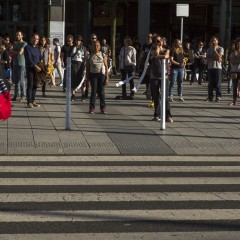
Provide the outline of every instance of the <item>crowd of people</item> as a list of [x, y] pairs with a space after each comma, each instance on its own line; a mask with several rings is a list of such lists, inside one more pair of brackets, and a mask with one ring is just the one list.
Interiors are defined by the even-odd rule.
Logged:
[[[11, 42], [8, 35], [0, 39], [0, 62], [3, 74], [10, 84], [14, 85], [12, 101], [26, 102], [28, 109], [41, 106], [35, 101], [37, 88], [41, 88], [43, 97], [47, 97], [46, 90], [47, 83], [51, 87], [60, 86], [66, 92], [67, 64], [67, 59], [71, 58], [71, 100], [76, 101], [76, 91], [81, 91], [81, 100], [84, 101], [88, 98], [89, 90], [91, 90], [89, 105], [89, 113], [94, 114], [96, 107], [96, 98], [99, 97], [100, 101], [100, 112], [106, 115], [105, 88], [108, 84], [111, 71], [111, 49], [105, 38], [99, 41], [95, 33], [90, 34], [90, 44], [84, 44], [82, 35], [77, 35], [75, 39], [72, 35], [67, 35], [65, 45], [60, 46], [58, 38], [54, 38], [52, 43], [53, 49], [49, 38], [34, 33], [28, 43], [23, 40], [23, 32], [16, 32], [15, 41]], [[215, 94], [215, 101], [220, 102], [222, 95], [222, 91], [221, 86], [223, 69], [225, 69], [228, 76], [228, 92], [233, 92], [233, 100], [229, 105], [231, 106], [236, 105], [237, 99], [240, 95], [240, 39], [236, 39], [233, 43], [229, 57], [228, 69], [226, 70], [223, 64], [224, 50], [219, 44], [218, 38], [214, 35], [206, 45], [202, 40], [192, 44], [188, 40], [183, 44], [180, 39], [174, 39], [171, 48], [167, 43], [167, 39], [157, 34], [153, 34], [149, 33], [146, 37], [146, 42], [142, 47], [128, 36], [124, 38], [123, 45], [119, 51], [117, 60], [122, 82], [123, 82], [121, 95], [115, 98], [123, 100], [127, 99], [134, 100], [134, 78], [137, 72], [146, 85], [146, 97], [150, 100], [149, 107], [154, 107], [154, 112], [153, 121], [161, 121], [160, 110], [160, 98], [162, 59], [166, 59], [167, 80], [166, 117], [166, 121], [171, 123], [173, 120], [170, 109], [170, 103], [175, 101], [174, 94], [175, 83], [177, 86], [177, 91], [178, 101], [184, 102], [183, 91], [183, 83], [184, 79], [188, 80], [191, 85], [196, 82], [201, 85], [205, 76], [208, 82], [208, 95], [206, 101], [213, 101]], [[130, 86], [129, 95], [127, 92], [127, 82]], [[59, 81], [56, 81], [56, 72], [58, 73]], [[27, 86], [25, 86], [25, 75], [27, 79]]]

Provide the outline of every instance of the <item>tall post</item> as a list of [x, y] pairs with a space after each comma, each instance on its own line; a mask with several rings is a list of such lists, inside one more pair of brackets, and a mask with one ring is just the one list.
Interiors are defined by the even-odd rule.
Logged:
[[189, 15], [189, 4], [176, 4], [176, 16], [181, 18], [181, 43], [183, 40], [183, 17], [188, 17]]
[[183, 17], [181, 17], [181, 44], [183, 41]]
[[66, 87], [66, 125], [65, 130], [70, 130], [71, 128], [70, 124], [71, 108], [71, 57], [68, 57], [67, 60], [67, 67], [66, 72], [67, 70]]
[[150, 32], [150, 0], [138, 0], [138, 37], [141, 44], [142, 45], [145, 43], [147, 34]]
[[162, 63], [161, 70], [162, 74], [161, 79], [161, 119], [160, 128], [161, 130], [165, 130], [166, 126], [166, 59], [162, 59]]
[[223, 48], [224, 47], [225, 52], [224, 57], [226, 58], [223, 60], [227, 60], [228, 56], [228, 50], [231, 44], [231, 24], [232, 6], [232, 0], [221, 0], [220, 19], [219, 25], [220, 39], [220, 44]]

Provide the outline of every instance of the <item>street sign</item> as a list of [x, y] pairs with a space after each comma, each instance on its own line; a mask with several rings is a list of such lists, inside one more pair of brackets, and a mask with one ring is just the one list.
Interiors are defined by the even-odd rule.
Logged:
[[189, 4], [176, 4], [176, 16], [179, 17], [189, 17]]
[[176, 15], [177, 17], [181, 17], [181, 43], [183, 40], [183, 17], [189, 17], [189, 4], [176, 4]]

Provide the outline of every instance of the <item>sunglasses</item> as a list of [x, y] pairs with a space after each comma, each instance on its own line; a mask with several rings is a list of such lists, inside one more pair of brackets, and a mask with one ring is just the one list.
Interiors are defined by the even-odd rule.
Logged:
[[91, 39], [98, 39], [96, 37], [92, 37]]
[[160, 43], [164, 40], [160, 39], [162, 40], [158, 40], [155, 42]]

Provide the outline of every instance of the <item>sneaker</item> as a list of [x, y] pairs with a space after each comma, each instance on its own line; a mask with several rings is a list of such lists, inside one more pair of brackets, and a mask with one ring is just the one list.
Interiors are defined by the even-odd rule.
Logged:
[[169, 102], [174, 102], [173, 98], [171, 96], [169, 99]]
[[76, 96], [73, 94], [71, 97], [71, 101], [75, 101], [76, 100]]
[[25, 100], [27, 99], [21, 98], [20, 97], [19, 102], [23, 103], [27, 101]]
[[94, 109], [89, 109], [89, 113], [92, 114], [94, 114]]
[[151, 120], [154, 121], [160, 122], [162, 120], [158, 117], [155, 117]]
[[17, 101], [17, 97], [15, 96], [11, 99], [13, 101]]
[[33, 108], [34, 107], [32, 103], [28, 103], [27, 106], [29, 108]]
[[103, 114], [107, 114], [107, 112], [105, 108], [103, 109], [101, 109], [101, 113]]
[[231, 106], [235, 106], [236, 104], [236, 102], [232, 102], [227, 105]]
[[42, 97], [46, 97], [46, 93], [44, 91], [42, 94]]
[[32, 103], [33, 107], [40, 107], [40, 104], [38, 104], [35, 102]]
[[210, 102], [208, 101], [212, 102], [214, 100], [211, 98], [206, 98], [205, 101], [207, 101]]
[[184, 101], [183, 97], [179, 97], [179, 101], [181, 102], [185, 102]]
[[148, 105], [148, 107], [154, 108], [154, 101], [151, 101]]
[[62, 87], [63, 85], [63, 83], [60, 83], [59, 86]]
[[172, 123], [173, 123], [173, 121], [172, 117], [169, 116], [167, 119], [167, 122]]
[[216, 97], [216, 100], [214, 101], [219, 102], [221, 99], [221, 97]]

